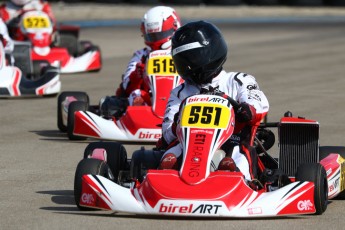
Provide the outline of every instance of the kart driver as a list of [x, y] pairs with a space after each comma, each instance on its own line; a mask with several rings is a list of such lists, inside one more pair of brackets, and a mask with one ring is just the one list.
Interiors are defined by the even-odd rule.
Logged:
[[6, 59], [8, 63], [6, 64], [13, 65], [14, 63], [14, 59], [12, 53], [14, 49], [14, 43], [10, 36], [9, 35], [7, 27], [3, 20], [0, 17], [0, 41], [1, 41], [4, 48]]
[[161, 149], [167, 149], [162, 158], [159, 167], [161, 169], [178, 169], [180, 166], [180, 161], [182, 153], [182, 145], [176, 141], [176, 129], [177, 115], [181, 102], [186, 98], [193, 95], [203, 93], [220, 95], [225, 97], [227, 95], [239, 102], [240, 107], [235, 113], [235, 120], [236, 120], [234, 133], [222, 147], [226, 154], [219, 164], [218, 170], [228, 170], [232, 171], [234, 167], [242, 172], [247, 180], [251, 180], [257, 177], [257, 157], [253, 143], [256, 130], [262, 119], [267, 113], [269, 108], [269, 104], [266, 97], [259, 87], [254, 77], [251, 75], [240, 72], [225, 72], [222, 67], [227, 58], [227, 45], [221, 33], [217, 27], [210, 23], [202, 21], [188, 23], [176, 31], [172, 38], [172, 53], [174, 62], [178, 73], [186, 81], [171, 91], [162, 126], [162, 131], [163, 137], [157, 142], [157, 147]]
[[47, 1], [37, 0], [11, 0], [3, 3], [0, 7], [0, 16], [6, 24], [10, 24], [11, 20], [16, 18], [23, 13], [27, 11], [36, 10], [45, 12], [49, 16], [55, 26], [56, 21], [50, 5]]
[[144, 81], [145, 69], [145, 61], [151, 51], [162, 49], [171, 49], [171, 37], [176, 30], [180, 27], [181, 23], [179, 17], [173, 8], [164, 6], [156, 6], [147, 11], [142, 19], [141, 26], [141, 31], [146, 47], [136, 51], [133, 55], [127, 66], [127, 68], [123, 76], [123, 79], [120, 85], [116, 91], [116, 96], [128, 98], [129, 105], [133, 105], [137, 106], [144, 105], [151, 105], [149, 90], [150, 90], [148, 84]]
[[0, 16], [7, 26], [9, 30], [10, 34], [14, 40], [23, 40], [21, 33], [18, 33], [19, 27], [19, 20], [21, 15], [26, 12], [36, 10], [45, 12], [49, 17], [55, 29], [56, 24], [56, 20], [51, 8], [50, 4], [46, 1], [38, 0], [11, 0], [1, 4], [0, 9]]

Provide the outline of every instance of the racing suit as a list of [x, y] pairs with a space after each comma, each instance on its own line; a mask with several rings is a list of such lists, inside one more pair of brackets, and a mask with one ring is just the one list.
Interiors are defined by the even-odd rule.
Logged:
[[136, 51], [133, 55], [127, 66], [127, 68], [123, 76], [123, 79], [119, 87], [116, 92], [116, 96], [128, 97], [129, 105], [133, 105], [136, 98], [142, 98], [143, 100], [142, 105], [151, 105], [151, 101], [149, 92], [150, 88], [145, 79], [145, 64], [146, 60], [151, 50], [146, 47]]
[[199, 94], [202, 89], [203, 88], [211, 86], [216, 88], [240, 103], [244, 102], [254, 107], [256, 111], [256, 113], [252, 120], [246, 123], [242, 123], [236, 122], [234, 133], [230, 139], [224, 144], [222, 148], [228, 156], [231, 156], [239, 170], [243, 173], [246, 179], [251, 180], [256, 177], [257, 163], [257, 156], [254, 150], [253, 145], [256, 130], [262, 119], [268, 113], [269, 105], [267, 98], [259, 88], [258, 84], [253, 76], [244, 73], [236, 72], [229, 72], [221, 71], [212, 81], [210, 84], [200, 86], [184, 83], [172, 90], [170, 96], [166, 109], [162, 127], [163, 140], [169, 145], [165, 154], [172, 153], [178, 158], [182, 153], [182, 145], [174, 140], [176, 140], [174, 125], [174, 120], [175, 114], [179, 111], [179, 107], [182, 101], [189, 96]]
[[5, 24], [1, 18], [0, 19], [0, 32], [1, 38], [0, 36], [1, 41], [3, 44], [5, 53], [9, 55], [11, 55], [13, 51], [14, 47], [14, 44], [12, 39], [10, 38], [6, 24]]

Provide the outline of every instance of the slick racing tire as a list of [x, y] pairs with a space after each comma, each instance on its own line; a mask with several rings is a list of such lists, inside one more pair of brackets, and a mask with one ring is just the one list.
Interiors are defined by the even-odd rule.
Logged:
[[328, 197], [328, 182], [325, 169], [324, 168], [321, 164], [317, 163], [305, 163], [300, 165], [297, 169], [296, 176], [296, 181], [309, 181], [314, 183], [314, 200], [316, 212], [315, 213], [316, 215], [320, 215], [327, 209]]
[[82, 159], [78, 164], [77, 168], [76, 169], [74, 181], [74, 194], [75, 202], [78, 208], [81, 210], [85, 211], [90, 210], [94, 210], [94, 209], [81, 206], [79, 204], [82, 193], [82, 176], [87, 174], [98, 175], [103, 176], [107, 178], [111, 178], [112, 176], [109, 169], [108, 165], [103, 161], [96, 159]]
[[59, 43], [59, 47], [63, 47], [67, 49], [69, 54], [75, 57], [78, 55], [78, 38], [72, 34], [66, 34], [62, 33], [64, 34], [60, 34], [59, 39], [60, 39]]
[[127, 160], [127, 154], [126, 150], [122, 144], [115, 142], [93, 142], [89, 144], [88, 145], [84, 151], [84, 159], [87, 159], [92, 154], [93, 150], [98, 149], [105, 149], [107, 154], [107, 158], [106, 160], [108, 165], [111, 170], [114, 177], [114, 182], [119, 184], [119, 175], [120, 171], [129, 170], [129, 166]]
[[78, 101], [83, 101], [89, 103], [89, 96], [84, 92], [70, 91], [66, 91], [59, 94], [61, 95], [58, 96], [57, 105], [57, 123], [58, 129], [62, 132], [67, 132], [67, 125], [66, 127], [63, 123], [62, 112], [63, 112], [62, 103], [66, 98], [67, 97], [71, 96], [75, 97]]
[[132, 155], [131, 161], [130, 164], [130, 177], [134, 179], [136, 179], [140, 182], [142, 182], [146, 174], [148, 169], [157, 169], [159, 165], [161, 159], [164, 153], [164, 151], [149, 150], [145, 150], [143, 147], [139, 150], [136, 150]]
[[87, 138], [85, 137], [74, 135], [73, 132], [75, 124], [75, 115], [74, 117], [75, 112], [80, 111], [87, 111], [88, 109], [88, 103], [83, 101], [75, 101], [71, 103], [68, 108], [67, 129], [67, 134], [69, 139], [72, 140], [86, 140]]

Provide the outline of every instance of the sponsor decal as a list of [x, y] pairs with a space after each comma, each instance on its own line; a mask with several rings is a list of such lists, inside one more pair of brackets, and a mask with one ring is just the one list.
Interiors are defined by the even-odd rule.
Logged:
[[195, 102], [209, 101], [209, 97], [208, 96], [206, 97], [196, 97], [192, 98], [194, 97], [188, 99], [187, 101], [188, 103]]
[[302, 200], [298, 202], [297, 205], [298, 210], [302, 211], [307, 210], [311, 210], [313, 206], [312, 202], [309, 200]]
[[199, 157], [203, 155], [204, 145], [206, 139], [206, 135], [204, 134], [196, 134], [196, 136], [194, 140], [192, 157], [191, 159], [191, 163], [189, 169], [188, 175], [191, 177], [198, 177], [200, 173], [201, 161], [203, 160]]
[[338, 178], [335, 180], [334, 181], [330, 186], [329, 184], [329, 193], [330, 193], [334, 190], [338, 188], [340, 184], [340, 178]]
[[217, 214], [222, 206], [224, 205], [218, 204], [202, 204], [194, 205], [196, 204], [182, 205], [175, 205], [171, 203], [169, 204], [160, 203], [159, 210], [160, 213], [181, 214], [191, 213], [196, 214]]
[[258, 214], [262, 214], [262, 208], [260, 207], [256, 207], [252, 208], [248, 208], [248, 214], [251, 215]]
[[82, 203], [87, 204], [93, 204], [95, 200], [94, 199], [92, 194], [84, 193], [83, 193], [81, 197], [81, 199]]
[[163, 135], [161, 134], [155, 133], [145, 132], [141, 132], [140, 130], [138, 137], [140, 139], [158, 139]]

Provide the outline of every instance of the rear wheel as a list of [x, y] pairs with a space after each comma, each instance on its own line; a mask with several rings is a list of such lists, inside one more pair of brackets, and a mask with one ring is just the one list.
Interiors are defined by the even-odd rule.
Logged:
[[128, 170], [129, 167], [127, 161], [127, 154], [126, 150], [122, 144], [115, 142], [91, 142], [86, 148], [84, 152], [84, 159], [86, 159], [92, 154], [93, 150], [98, 149], [105, 149], [107, 153], [107, 158], [106, 160], [114, 176], [114, 179], [115, 183], [119, 183], [119, 175], [120, 171]]
[[59, 47], [63, 47], [67, 49], [69, 54], [73, 56], [77, 56], [78, 52], [78, 39], [75, 35], [71, 34], [60, 34], [59, 37]]
[[80, 206], [79, 204], [82, 193], [82, 176], [87, 174], [98, 175], [103, 176], [107, 178], [112, 178], [108, 165], [103, 161], [96, 159], [82, 159], [79, 163], [76, 170], [75, 174], [74, 183], [74, 194], [75, 202], [77, 206], [80, 210], [93, 210], [95, 209]]
[[314, 200], [316, 212], [315, 214], [317, 215], [321, 215], [327, 208], [328, 198], [328, 183], [325, 169], [324, 168], [321, 164], [317, 163], [304, 163], [299, 166], [296, 173], [296, 181], [309, 181], [314, 183]]
[[75, 124], [75, 112], [80, 111], [87, 111], [88, 109], [88, 103], [83, 101], [74, 101], [73, 103], [72, 101], [68, 108], [67, 128], [67, 130], [68, 138], [71, 140], [86, 140], [86, 137], [77, 136], [73, 134], [73, 132]]
[[63, 109], [62, 104], [66, 97], [72, 96], [76, 98], [79, 101], [84, 101], [88, 103], [89, 103], [89, 99], [88, 95], [84, 92], [70, 91], [64, 91], [66, 92], [62, 92], [58, 97], [57, 104], [57, 123], [58, 129], [62, 132], [66, 132], [67, 130], [67, 126], [63, 124]]

